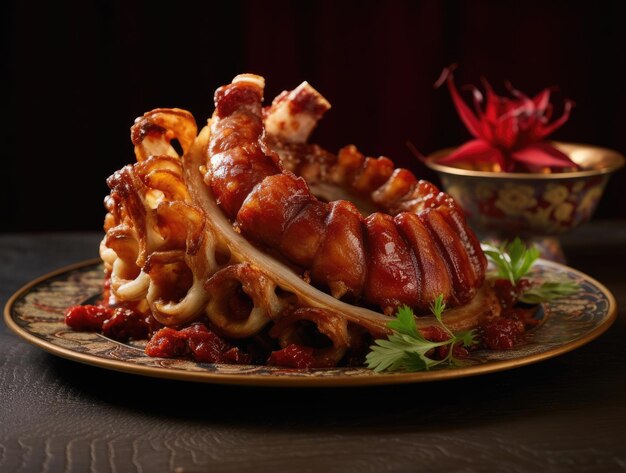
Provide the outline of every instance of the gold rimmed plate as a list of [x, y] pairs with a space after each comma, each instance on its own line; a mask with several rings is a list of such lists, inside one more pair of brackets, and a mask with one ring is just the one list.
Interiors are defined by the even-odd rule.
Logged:
[[107, 369], [154, 377], [198, 382], [257, 386], [318, 387], [380, 385], [424, 382], [471, 376], [511, 369], [548, 359], [573, 350], [595, 339], [608, 329], [615, 319], [617, 311], [614, 297], [602, 284], [574, 269], [552, 262], [540, 260], [536, 263], [530, 277], [537, 281], [560, 279], [575, 280], [581, 286], [578, 293], [543, 306], [538, 315], [542, 318], [540, 326], [528, 334], [526, 343], [512, 350], [474, 352], [467, 365], [414, 373], [377, 373], [365, 368], [353, 367], [307, 370], [297, 370], [266, 366], [233, 365], [200, 363], [188, 360], [153, 358], [145, 355], [140, 345], [115, 341], [97, 333], [72, 331], [64, 323], [64, 312], [67, 307], [94, 300], [101, 292], [103, 284], [103, 269], [99, 261], [90, 260], [55, 271], [31, 282], [16, 292], [6, 304], [4, 313], [6, 324], [18, 335], [28, 342], [58, 356]]

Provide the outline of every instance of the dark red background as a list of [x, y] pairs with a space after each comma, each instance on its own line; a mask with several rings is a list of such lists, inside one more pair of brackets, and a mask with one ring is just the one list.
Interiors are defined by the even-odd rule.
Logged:
[[[458, 62], [458, 83], [477, 83], [483, 75], [502, 93], [507, 78], [518, 88], [532, 94], [547, 86], [558, 85], [557, 110], [566, 96], [578, 103], [571, 119], [553, 138], [595, 144], [626, 151], [624, 66], [626, 39], [621, 2], [585, 2], [581, 7], [573, 2], [405, 1], [373, 2], [354, 1], [251, 2], [136, 2], [87, 0], [73, 3], [51, 2], [41, 5], [24, 2], [4, 2], [2, 20], [2, 78], [3, 102], [2, 211], [0, 231], [101, 229], [106, 176], [134, 159], [128, 131], [135, 117], [154, 107], [178, 107], [190, 110], [201, 123], [212, 111], [212, 91], [240, 72], [254, 72], [267, 77], [267, 98], [306, 79], [334, 104], [314, 136], [316, 141], [332, 150], [352, 142], [369, 155], [383, 154], [426, 178], [436, 178], [418, 163], [404, 145], [408, 139], [424, 152], [458, 144], [469, 137], [457, 118], [446, 89], [432, 89], [443, 67]], [[626, 217], [626, 170], [613, 177], [595, 218]]]

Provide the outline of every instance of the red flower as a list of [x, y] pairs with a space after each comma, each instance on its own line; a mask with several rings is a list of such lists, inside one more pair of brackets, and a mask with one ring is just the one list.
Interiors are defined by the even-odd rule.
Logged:
[[474, 112], [463, 100], [454, 84], [452, 68], [444, 70], [436, 85], [446, 82], [460, 118], [475, 139], [466, 143], [449, 155], [436, 161], [441, 164], [468, 163], [476, 165], [487, 165], [490, 169], [507, 172], [520, 171], [536, 172], [546, 168], [577, 168], [576, 164], [566, 155], [547, 142], [543, 140], [568, 120], [573, 104], [572, 100], [565, 100], [563, 115], [550, 123], [553, 108], [550, 102], [550, 89], [544, 89], [532, 99], [508, 85], [513, 98], [502, 97], [495, 94], [487, 81], [483, 81], [486, 92], [486, 101], [478, 89], [473, 86]]

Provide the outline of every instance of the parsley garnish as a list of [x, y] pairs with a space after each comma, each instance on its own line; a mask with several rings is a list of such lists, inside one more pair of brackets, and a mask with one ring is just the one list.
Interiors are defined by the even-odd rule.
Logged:
[[[482, 249], [490, 261], [495, 265], [497, 276], [509, 280], [514, 287], [518, 285], [519, 281], [527, 274], [539, 256], [539, 251], [534, 247], [528, 248], [519, 238], [515, 238], [512, 242], [497, 246], [489, 244], [482, 244]], [[546, 302], [575, 293], [579, 290], [579, 285], [572, 281], [547, 281], [540, 285], [532, 286], [522, 291], [518, 299], [521, 302], [531, 304]]]
[[[446, 364], [456, 366], [462, 365], [463, 361], [454, 356], [454, 346], [459, 344], [466, 348], [475, 343], [475, 334], [473, 330], [455, 334], [446, 327], [442, 320], [442, 314], [445, 309], [445, 304], [441, 293], [430, 306], [431, 311], [442, 328], [451, 338], [440, 342], [429, 341], [421, 334], [416, 325], [415, 317], [411, 308], [405, 305], [399, 308], [396, 314], [396, 318], [388, 323], [388, 327], [394, 331], [385, 339], [377, 339], [366, 357], [367, 366], [377, 372], [386, 371], [417, 371], [428, 370], [434, 366]], [[442, 359], [431, 358], [431, 352], [439, 347], [448, 347], [446, 356]]]
[[519, 301], [528, 304], [538, 304], [543, 302], [547, 302], [576, 293], [580, 288], [579, 284], [573, 281], [549, 281], [537, 286], [525, 290], [519, 298]]
[[522, 277], [526, 275], [541, 253], [534, 247], [527, 248], [519, 237], [514, 239], [512, 243], [506, 243], [498, 247], [490, 244], [482, 244], [482, 249], [489, 259], [495, 265], [498, 276], [504, 279], [508, 279], [512, 285], [516, 285]]

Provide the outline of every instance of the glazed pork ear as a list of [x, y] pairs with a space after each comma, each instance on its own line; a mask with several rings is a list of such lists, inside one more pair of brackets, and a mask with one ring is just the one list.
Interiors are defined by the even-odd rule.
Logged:
[[[278, 100], [282, 118], [298, 124], [298, 113], [309, 114], [306, 133], [271, 135], [272, 109], [262, 109], [264, 79], [246, 73], [216, 92], [216, 110], [208, 125], [198, 132], [190, 114], [176, 109], [159, 109], [143, 115], [131, 129], [137, 161], [114, 174], [108, 182], [112, 192], [106, 201], [105, 237], [99, 250], [111, 279], [111, 303], [131, 304], [168, 326], [178, 326], [203, 318], [213, 330], [230, 339], [250, 338], [262, 332], [275, 338], [282, 347], [295, 343], [312, 347], [317, 366], [334, 366], [389, 332], [387, 315], [368, 308], [377, 306], [388, 313], [404, 302], [423, 314], [436, 295], [445, 294], [449, 305], [462, 304], [445, 312], [445, 323], [453, 330], [465, 330], [499, 314], [500, 307], [489, 285], [484, 284], [484, 257], [462, 215], [450, 197], [406, 171], [394, 170], [387, 159], [367, 159], [350, 146], [335, 156], [317, 146], [285, 141], [291, 136], [300, 141], [308, 136], [324, 108], [292, 107], [290, 102], [302, 97], [324, 104], [307, 86]], [[320, 183], [332, 192], [340, 190], [379, 210], [364, 217], [354, 204], [344, 200], [323, 202], [310, 189]], [[418, 328], [436, 323], [433, 316], [417, 317]], [[176, 138], [184, 152], [180, 157], [170, 142]], [[295, 175], [303, 168], [306, 179]]]
[[[221, 207], [247, 238], [268, 249], [277, 252], [310, 274], [313, 282], [337, 297], [348, 295], [391, 314], [400, 306], [406, 304], [421, 312], [427, 311], [432, 300], [433, 290], [428, 281], [433, 267], [448, 277], [436, 276], [436, 289], [451, 306], [467, 303], [483, 283], [486, 263], [476, 238], [466, 225], [463, 215], [452, 199], [431, 184], [418, 180], [408, 171], [395, 169], [388, 158], [364, 158], [354, 147], [343, 149], [335, 160], [327, 151], [314, 176], [310, 168], [315, 150], [303, 153], [303, 143], [325, 109], [321, 104], [327, 103], [316, 91], [306, 84], [276, 100], [266, 113], [264, 128], [262, 102], [264, 82], [259, 78], [247, 75], [237, 77], [232, 83], [219, 89], [215, 95], [216, 108], [211, 123], [211, 135], [208, 152], [206, 180]], [[302, 177], [298, 177], [301, 165], [309, 167], [305, 173], [312, 184], [325, 183], [370, 200], [380, 209], [365, 218], [345, 204], [320, 202]], [[296, 236], [301, 232], [316, 231], [316, 236], [305, 240], [305, 244]], [[420, 246], [425, 231], [432, 244], [422, 253]], [[289, 171], [280, 163], [281, 143], [286, 143], [283, 161], [293, 169]], [[265, 131], [274, 138], [267, 141]]]
[[126, 166], [111, 176], [107, 182], [111, 191], [105, 203], [109, 212], [105, 220], [105, 237], [101, 246], [101, 255], [110, 274], [111, 292], [115, 300], [143, 302], [158, 321], [166, 325], [185, 323], [195, 319], [203, 312], [208, 296], [202, 286], [212, 267], [204, 255], [208, 243], [203, 212], [192, 204], [183, 176], [182, 162], [170, 142], [174, 139], [178, 140], [184, 152], [189, 152], [194, 143], [197, 132], [195, 121], [189, 113], [178, 109], [157, 109], [139, 118], [131, 129], [131, 137], [134, 144], [137, 164]]

